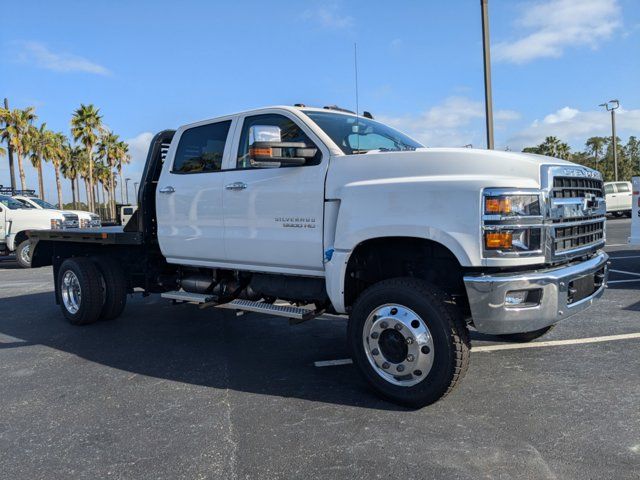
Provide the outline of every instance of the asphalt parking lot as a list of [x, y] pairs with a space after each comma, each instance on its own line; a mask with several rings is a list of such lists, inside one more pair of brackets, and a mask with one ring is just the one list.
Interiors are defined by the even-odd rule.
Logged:
[[611, 218], [607, 228], [607, 248], [612, 258], [610, 287], [601, 301], [584, 313], [566, 320], [538, 342], [552, 341], [536, 348], [485, 349], [504, 344], [494, 337], [473, 334], [471, 367], [460, 387], [437, 404], [414, 412], [380, 400], [366, 387], [351, 364], [317, 368], [313, 362], [347, 358], [344, 319], [318, 319], [291, 328], [285, 319], [250, 314], [239, 317], [214, 309], [200, 310], [188, 305], [175, 306], [155, 296], [131, 298], [121, 319], [80, 328], [68, 325], [53, 302], [51, 268], [22, 270], [10, 259], [0, 260], [0, 476], [7, 479], [132, 478], [218, 478], [222, 479], [321, 478], [602, 479], [640, 479], [640, 334], [640, 306], [640, 250], [626, 245], [631, 221]]

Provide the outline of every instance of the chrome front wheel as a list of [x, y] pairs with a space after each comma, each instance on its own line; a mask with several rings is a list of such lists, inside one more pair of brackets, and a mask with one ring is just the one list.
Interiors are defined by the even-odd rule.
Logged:
[[412, 386], [423, 380], [429, 373], [433, 365], [434, 357], [434, 344], [431, 332], [421, 317], [412, 310], [400, 304], [386, 304], [376, 309], [367, 317], [362, 333], [362, 339], [365, 351], [370, 364], [378, 375], [388, 382], [400, 386]]

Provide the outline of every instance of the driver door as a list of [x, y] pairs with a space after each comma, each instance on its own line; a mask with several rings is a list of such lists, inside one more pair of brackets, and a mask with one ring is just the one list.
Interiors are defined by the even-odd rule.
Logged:
[[[225, 244], [227, 260], [240, 268], [313, 275], [323, 275], [323, 233], [324, 187], [329, 154], [326, 148], [305, 125], [292, 115], [283, 113], [248, 116], [243, 119], [236, 156], [231, 169], [224, 171], [223, 192]], [[315, 157], [306, 159], [303, 166], [270, 166], [259, 166], [251, 160], [250, 147], [254, 142], [266, 139], [253, 138], [251, 126], [260, 126], [261, 131], [272, 138], [277, 135], [277, 141], [303, 143], [318, 148]]]

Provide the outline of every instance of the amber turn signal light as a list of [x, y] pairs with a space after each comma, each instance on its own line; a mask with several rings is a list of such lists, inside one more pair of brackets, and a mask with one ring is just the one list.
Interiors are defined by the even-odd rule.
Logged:
[[511, 214], [511, 200], [506, 197], [485, 197], [485, 214]]
[[485, 245], [487, 249], [507, 249], [512, 247], [512, 232], [485, 232]]
[[272, 149], [270, 148], [250, 148], [249, 153], [251, 158], [260, 157], [272, 157]]

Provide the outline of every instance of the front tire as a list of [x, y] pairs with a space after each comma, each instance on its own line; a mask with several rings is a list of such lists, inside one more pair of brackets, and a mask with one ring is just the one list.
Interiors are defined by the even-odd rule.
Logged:
[[21, 242], [16, 250], [16, 260], [20, 267], [25, 268], [31, 268], [31, 243], [29, 239], [28, 239]]
[[466, 324], [455, 306], [442, 291], [421, 280], [412, 278], [398, 278], [380, 282], [366, 289], [355, 302], [349, 321], [348, 340], [354, 362], [365, 379], [378, 393], [394, 402], [414, 408], [418, 408], [432, 403], [448, 394], [465, 375], [469, 362], [470, 346]]
[[102, 276], [96, 265], [90, 259], [83, 257], [73, 257], [64, 261], [59, 270], [57, 279], [62, 313], [72, 325], [86, 325], [96, 322], [99, 318], [103, 307], [104, 297], [102, 282]]

